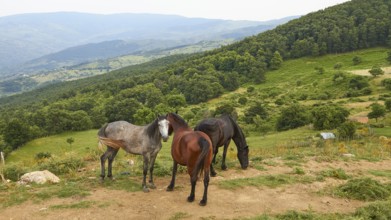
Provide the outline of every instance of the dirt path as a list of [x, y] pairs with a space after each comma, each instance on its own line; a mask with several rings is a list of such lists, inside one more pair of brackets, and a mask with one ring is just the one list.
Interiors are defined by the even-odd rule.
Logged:
[[[186, 201], [190, 188], [188, 176], [184, 175], [178, 175], [175, 191], [166, 193], [165, 189], [169, 182], [169, 177], [156, 177], [156, 184], [158, 188], [148, 193], [138, 192], [128, 192], [117, 190], [110, 190], [102, 187], [92, 191], [90, 196], [81, 198], [53, 199], [38, 203], [31, 201], [15, 206], [0, 210], [0, 219], [137, 219], [169, 219], [174, 217], [186, 219], [230, 219], [244, 217], [250, 217], [265, 214], [284, 213], [289, 210], [303, 211], [310, 210], [321, 213], [343, 213], [354, 212], [356, 208], [366, 204], [363, 202], [331, 197], [332, 196], [323, 196], [317, 192], [327, 187], [338, 185], [345, 181], [328, 178], [322, 182], [316, 182], [309, 184], [292, 184], [274, 188], [262, 187], [247, 187], [234, 190], [228, 190], [218, 187], [217, 183], [222, 180], [252, 177], [263, 175], [291, 174], [293, 169], [285, 165], [283, 161], [277, 158], [272, 160], [273, 166], [265, 165], [266, 171], [257, 170], [253, 168], [245, 170], [230, 169], [224, 172], [220, 171], [218, 177], [212, 178], [209, 190], [209, 199], [206, 207], [202, 207], [197, 204], [201, 198], [203, 187], [202, 182], [198, 182], [196, 190], [196, 200], [193, 204]], [[367, 175], [367, 170], [389, 170], [391, 166], [391, 160], [376, 162], [361, 161], [357, 162], [317, 162], [312, 158], [300, 166], [308, 176], [323, 170], [340, 168], [350, 175], [356, 176]], [[55, 205], [74, 204], [83, 201], [89, 202], [93, 205], [88, 208], [79, 208], [53, 209], [48, 207]]]

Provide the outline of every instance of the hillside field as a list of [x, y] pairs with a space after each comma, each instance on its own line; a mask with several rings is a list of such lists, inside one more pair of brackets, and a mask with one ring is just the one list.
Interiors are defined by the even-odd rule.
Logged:
[[[172, 163], [170, 152], [171, 137], [164, 145], [158, 156], [154, 171], [157, 188], [148, 193], [143, 193], [141, 188], [142, 172], [142, 160], [140, 156], [126, 154], [121, 150], [113, 164], [114, 181], [107, 180], [103, 183], [99, 182], [100, 166], [99, 156], [103, 153], [97, 146], [97, 129], [80, 132], [69, 132], [33, 140], [12, 153], [7, 157], [5, 166], [0, 167], [1, 171], [12, 182], [0, 184], [0, 216], [6, 219], [23, 219], [28, 218], [51, 219], [55, 218], [70, 219], [109, 219], [126, 217], [130, 219], [367, 219], [371, 216], [387, 219], [391, 215], [391, 129], [390, 112], [378, 120], [370, 119], [368, 124], [359, 125], [357, 129], [358, 136], [351, 140], [322, 140], [319, 136], [320, 131], [314, 130], [311, 125], [281, 132], [271, 131], [261, 134], [251, 130], [249, 126], [241, 122], [239, 123], [245, 131], [250, 151], [250, 167], [246, 170], [241, 170], [236, 155], [236, 148], [234, 142], [230, 145], [227, 158], [228, 171], [222, 171], [220, 167], [221, 149], [215, 166], [218, 176], [211, 178], [208, 205], [202, 208], [197, 204], [202, 192], [202, 181], [198, 181], [197, 186], [195, 203], [185, 202], [190, 189], [189, 178], [183, 167], [180, 168], [174, 193], [164, 191], [170, 180]], [[370, 111], [369, 107], [371, 103], [383, 101], [379, 97], [389, 97], [390, 92], [380, 85], [379, 79], [390, 78], [389, 67], [384, 58], [387, 50], [382, 47], [350, 53], [324, 56], [317, 58], [305, 58], [285, 61], [280, 69], [267, 73], [265, 83], [246, 86], [201, 105], [187, 107], [178, 112], [182, 115], [196, 107], [213, 110], [222, 103], [230, 102], [234, 103], [241, 96], [247, 97], [250, 102], [263, 97], [263, 101], [269, 103], [268, 108], [271, 112], [277, 112], [295, 98], [305, 93], [312, 97], [325, 92], [331, 94], [332, 99], [320, 101], [309, 99], [299, 100], [300, 104], [309, 106], [319, 102], [331, 102], [340, 104], [349, 109], [351, 116], [364, 116]], [[369, 80], [372, 94], [353, 98], [342, 97], [343, 87], [333, 85], [332, 78], [336, 72], [334, 65], [338, 62], [342, 63], [342, 70], [348, 75], [369, 69], [376, 64], [385, 69], [386, 73], [378, 78]], [[20, 186], [15, 182], [20, 174], [38, 169], [49, 169], [61, 178], [60, 184]], [[246, 109], [245, 105], [234, 104], [235, 109], [240, 117]], [[364, 59], [360, 65], [352, 65], [352, 58], [357, 55]], [[324, 67], [324, 74], [317, 73], [315, 67]], [[282, 106], [274, 103], [278, 99], [285, 100]], [[254, 94], [247, 91], [247, 87], [254, 87]], [[66, 141], [71, 137], [75, 141], [70, 144]], [[190, 126], [194, 126], [197, 121], [189, 121]], [[36, 155], [50, 155], [40, 158]], [[268, 122], [272, 126], [273, 120]]]

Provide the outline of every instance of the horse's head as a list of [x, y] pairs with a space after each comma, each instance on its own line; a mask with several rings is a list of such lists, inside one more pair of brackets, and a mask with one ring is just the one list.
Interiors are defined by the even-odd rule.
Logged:
[[248, 167], [249, 163], [248, 155], [249, 151], [249, 149], [247, 145], [244, 148], [240, 149], [238, 149], [238, 151], [237, 156], [241, 165], [242, 170], [243, 169], [246, 169]]
[[166, 142], [168, 140], [169, 136], [169, 121], [168, 121], [166, 116], [158, 116], [158, 121], [159, 131], [161, 135], [164, 142]]

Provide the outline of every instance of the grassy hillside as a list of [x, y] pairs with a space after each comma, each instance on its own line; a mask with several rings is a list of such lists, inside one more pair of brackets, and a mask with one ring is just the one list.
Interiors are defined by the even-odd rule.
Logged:
[[[312, 216], [316, 219], [352, 218], [369, 215], [374, 212], [370, 206], [380, 208], [375, 214], [379, 216], [386, 216], [389, 211], [387, 193], [391, 193], [389, 189], [390, 170], [385, 167], [379, 168], [374, 161], [389, 161], [391, 157], [391, 119], [390, 112], [376, 123], [372, 118], [370, 124], [384, 124], [383, 128], [372, 128], [368, 124], [358, 125], [356, 138], [349, 140], [321, 140], [318, 132], [309, 125], [281, 132], [272, 131], [265, 133], [256, 132], [240, 120], [239, 125], [244, 128], [249, 148], [250, 168], [245, 171], [240, 170], [239, 162], [236, 157], [237, 151], [232, 141], [227, 156], [227, 164], [229, 171], [225, 172], [220, 169], [221, 150], [217, 157], [216, 170], [219, 176], [213, 179], [211, 186], [213, 190], [212, 198], [220, 197], [220, 190], [240, 194], [250, 189], [256, 189], [264, 195], [269, 188], [277, 188], [279, 195], [285, 193], [285, 187], [317, 188], [317, 192], [311, 192], [312, 197], [322, 200], [348, 198], [350, 203], [356, 202], [354, 188], [350, 195], [345, 195], [340, 191], [340, 187], [362, 187], [360, 181], [382, 181], [360, 189], [361, 194], [369, 193], [377, 203], [362, 203], [355, 213], [326, 213], [312, 210], [303, 212], [297, 210], [278, 215], [278, 219], [296, 219], [300, 216]], [[91, 195], [98, 194], [101, 190], [113, 192], [132, 193], [132, 198], [141, 190], [142, 156], [127, 154], [121, 149], [113, 165], [114, 181], [109, 181], [99, 184], [97, 180], [100, 174], [100, 156], [103, 152], [97, 145], [97, 129], [78, 132], [71, 132], [35, 139], [12, 153], [7, 157], [5, 166], [0, 166], [0, 173], [11, 179], [17, 178], [23, 173], [40, 169], [48, 169], [62, 178], [62, 183], [39, 186], [34, 185], [28, 190], [17, 186], [13, 182], [5, 185], [0, 184], [0, 192], [2, 204], [1, 209], [8, 210], [23, 204], [30, 200], [38, 201], [59, 198], [61, 202], [74, 197], [79, 199], [67, 205], [50, 205], [71, 212], [75, 209], [91, 209], [95, 207], [108, 208], [106, 204], [92, 202]], [[338, 62], [343, 63], [341, 69], [348, 74], [354, 74], [365, 70], [375, 64], [380, 64], [385, 69], [384, 55], [387, 50], [383, 48], [375, 48], [351, 53], [324, 56], [319, 58], [304, 58], [286, 61], [281, 69], [267, 73], [267, 82], [260, 84], [248, 84], [233, 92], [228, 93], [201, 105], [190, 105], [180, 110], [178, 114], [183, 115], [196, 108], [212, 111], [223, 103], [233, 103], [240, 119], [248, 106], [236, 104], [239, 97], [247, 97], [248, 103], [261, 100], [268, 105], [268, 110], [276, 116], [287, 105], [303, 93], [329, 92], [334, 98], [315, 101], [329, 103], [334, 102], [349, 107], [350, 113], [359, 114], [367, 112], [370, 103], [382, 101], [378, 98], [391, 94], [378, 84], [378, 79], [369, 80], [373, 91], [372, 95], [353, 98], [340, 98], [344, 91], [342, 86], [333, 86], [332, 78], [335, 73], [334, 65]], [[161, 189], [167, 183], [171, 175], [172, 160], [170, 150], [172, 136], [168, 142], [163, 143], [163, 147], [157, 158], [154, 173], [160, 188], [157, 193], [163, 193]], [[355, 171], [357, 163], [374, 166], [368, 171]], [[180, 166], [178, 178], [182, 181], [187, 179], [185, 167]], [[351, 59], [358, 54], [362, 57], [363, 62], [358, 66], [352, 64]], [[314, 100], [299, 100], [300, 104], [307, 105], [315, 104]], [[319, 65], [326, 69], [322, 75], [313, 69]], [[179, 181], [177, 191], [184, 191], [184, 184]], [[284, 104], [278, 105], [274, 102], [278, 99], [285, 99]], [[274, 214], [267, 213], [260, 216], [267, 219]], [[332, 168], [336, 164], [343, 164], [345, 168]], [[380, 78], [390, 78], [391, 74], [388, 72]], [[48, 158], [37, 158], [38, 155], [49, 155]], [[74, 140], [73, 144], [66, 143], [69, 138]], [[254, 91], [247, 92], [248, 87], [254, 87]], [[274, 120], [266, 121], [273, 127]], [[226, 178], [227, 172], [235, 177]], [[193, 127], [197, 121], [189, 121]], [[318, 188], [326, 183], [329, 187]], [[52, 213], [54, 208], [50, 208], [48, 213]], [[274, 170], [279, 170], [280, 174], [276, 174]], [[343, 155], [354, 155], [349, 158]], [[243, 218], [249, 214], [241, 214]]]
[[[370, 79], [370, 86], [374, 89], [371, 95], [354, 98], [341, 97], [345, 88], [340, 85], [334, 85], [332, 79], [336, 71], [342, 71], [353, 75], [355, 71], [368, 69], [377, 64], [388, 70], [381, 78], [391, 78], [391, 74], [385, 60], [387, 49], [383, 48], [375, 48], [349, 53], [331, 55], [315, 58], [304, 58], [286, 61], [280, 69], [268, 73], [266, 82], [258, 85], [249, 84], [233, 92], [225, 94], [202, 105], [190, 105], [180, 110], [179, 114], [184, 115], [192, 109], [200, 107], [205, 111], [215, 111], [216, 108], [224, 103], [232, 103], [240, 118], [249, 105], [241, 105], [237, 103], [238, 97], [247, 97], [249, 103], [257, 101], [268, 103], [268, 108], [272, 115], [277, 115], [279, 111], [302, 94], [317, 95], [326, 92], [332, 94], [333, 98], [325, 100], [304, 100], [298, 101], [304, 105], [311, 105], [317, 102], [332, 102], [339, 103], [348, 108], [352, 115], [367, 115], [368, 107], [371, 103], [378, 102], [381, 97], [390, 95], [390, 91], [385, 90], [378, 82], [379, 79]], [[73, 132], [37, 139], [31, 142], [14, 152], [8, 157], [7, 162], [14, 162], [27, 160], [32, 164], [35, 155], [40, 152], [50, 152], [55, 155], [60, 155], [65, 152], [74, 151], [78, 154], [88, 154], [97, 149], [96, 129], [83, 132]], [[240, 120], [241, 125], [247, 132], [247, 137], [252, 153], [252, 157], [265, 156], [282, 156], [272, 149], [300, 145], [314, 146], [319, 141], [316, 136], [319, 132], [312, 129], [308, 126], [284, 132], [271, 131], [266, 135], [256, 132], [249, 132], [249, 126]], [[389, 112], [386, 117], [380, 118], [378, 122], [383, 124], [384, 128], [372, 129], [368, 139], [363, 139], [369, 146], [379, 141], [375, 137], [373, 141], [371, 135], [391, 137], [391, 119]], [[358, 65], [353, 65], [352, 58], [358, 55], [362, 57], [362, 63]], [[162, 155], [167, 154], [169, 158], [169, 146], [166, 142]], [[319, 66], [324, 67], [325, 71], [322, 75], [314, 69]], [[65, 140], [71, 136], [76, 141], [70, 146]], [[284, 104], [280, 105], [275, 104], [276, 99], [285, 99]], [[333, 69], [336, 63], [342, 63], [342, 68], [337, 70]], [[250, 93], [246, 91], [248, 87], [256, 88]], [[189, 121], [190, 125], [194, 126], [197, 121]], [[273, 127], [274, 120], [267, 122]], [[369, 123], [377, 123], [372, 118]], [[362, 157], [370, 156], [365, 153]]]

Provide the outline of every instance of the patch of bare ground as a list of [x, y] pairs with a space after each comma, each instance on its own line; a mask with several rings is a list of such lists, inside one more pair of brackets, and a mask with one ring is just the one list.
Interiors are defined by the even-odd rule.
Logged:
[[[350, 71], [352, 74], [366, 76], [371, 76], [370, 72], [368, 71], [371, 69], [364, 69], [362, 70], [358, 70]], [[381, 68], [384, 72], [384, 74], [378, 77], [381, 78], [391, 78], [391, 67], [381, 67]]]
[[[177, 175], [176, 187], [173, 192], [166, 192], [166, 187], [170, 181], [170, 177], [156, 177], [156, 183], [157, 189], [152, 190], [148, 193], [138, 192], [127, 192], [119, 190], [112, 190], [101, 187], [93, 190], [89, 196], [81, 198], [70, 198], [64, 199], [56, 198], [37, 203], [32, 201], [0, 210], [0, 219], [149, 219], [169, 219], [179, 214], [186, 219], [228, 219], [250, 217], [265, 214], [271, 214], [284, 213], [289, 210], [303, 211], [310, 210], [320, 213], [349, 213], [366, 204], [365, 202], [340, 198], [320, 193], [324, 189], [344, 183], [346, 180], [327, 178], [323, 181], [317, 181], [307, 184], [300, 183], [284, 185], [274, 188], [270, 188], [265, 186], [253, 187], [248, 186], [232, 190], [223, 189], [218, 186], [217, 182], [229, 179], [248, 178], [264, 175], [292, 174], [292, 168], [285, 165], [283, 160], [278, 157], [264, 163], [265, 170], [259, 170], [252, 168], [245, 170], [239, 170], [233, 167], [227, 171], [220, 171], [217, 177], [211, 178], [208, 197], [208, 204], [204, 207], [199, 206], [198, 202], [202, 196], [203, 186], [202, 181], [198, 181], [196, 189], [196, 202], [188, 203], [186, 199], [190, 191], [189, 177], [184, 174]], [[342, 168], [348, 175], [355, 176], [368, 175], [368, 170], [388, 170], [391, 166], [391, 159], [378, 162], [358, 161], [343, 161], [319, 162], [314, 158], [306, 158], [305, 162], [300, 163], [306, 175], [314, 175], [324, 170]], [[90, 202], [90, 206], [86, 208], [69, 208], [55, 209], [50, 207], [58, 205], [76, 204], [83, 201]], [[272, 166], [266, 164], [273, 164]]]

